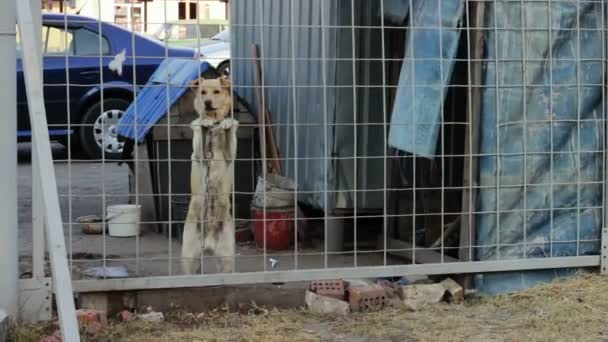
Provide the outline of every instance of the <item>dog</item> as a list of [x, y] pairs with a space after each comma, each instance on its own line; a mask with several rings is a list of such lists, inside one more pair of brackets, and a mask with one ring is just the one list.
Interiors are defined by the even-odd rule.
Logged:
[[194, 108], [199, 117], [190, 124], [193, 131], [193, 152], [191, 156], [191, 197], [183, 235], [182, 248], [182, 267], [185, 274], [199, 273], [201, 258], [204, 252], [216, 257], [218, 270], [224, 273], [233, 271], [233, 262], [235, 250], [235, 231], [233, 219], [231, 215], [231, 197], [233, 182], [234, 161], [236, 156], [237, 144], [236, 132], [238, 128], [239, 122], [230, 117], [232, 102], [231, 83], [227, 77], [215, 79], [196, 79], [189, 85], [194, 94]]

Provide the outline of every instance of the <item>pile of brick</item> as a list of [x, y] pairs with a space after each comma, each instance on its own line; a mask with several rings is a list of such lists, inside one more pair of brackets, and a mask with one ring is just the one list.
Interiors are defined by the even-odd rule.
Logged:
[[306, 304], [311, 311], [323, 314], [334, 314], [345, 315], [354, 312], [382, 309], [387, 306], [393, 306], [414, 311], [439, 302], [460, 303], [464, 302], [464, 289], [452, 279], [448, 278], [439, 283], [421, 283], [409, 285], [382, 279], [372, 280], [347, 280], [339, 279], [312, 282], [306, 292]]

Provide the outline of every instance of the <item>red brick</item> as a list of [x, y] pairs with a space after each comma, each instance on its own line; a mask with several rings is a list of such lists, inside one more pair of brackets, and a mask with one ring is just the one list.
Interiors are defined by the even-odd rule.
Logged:
[[127, 310], [124, 310], [117, 314], [119, 320], [123, 322], [127, 322], [132, 320], [136, 318], [135, 314]]
[[329, 297], [335, 298], [340, 300], [344, 300], [345, 296], [345, 287], [344, 282], [341, 278], [337, 280], [331, 280], [315, 281], [311, 282], [310, 289], [313, 292], [319, 295]]
[[91, 334], [95, 334], [105, 327], [107, 326], [107, 317], [105, 312], [97, 310], [87, 310], [81, 309], [76, 311], [77, 317], [80, 327], [86, 329], [87, 333]]
[[376, 285], [370, 285], [368, 286], [363, 286], [351, 288], [349, 290], [349, 300], [351, 311], [353, 312], [372, 309], [376, 309], [384, 307], [387, 303], [387, 298], [386, 293], [383, 287]]

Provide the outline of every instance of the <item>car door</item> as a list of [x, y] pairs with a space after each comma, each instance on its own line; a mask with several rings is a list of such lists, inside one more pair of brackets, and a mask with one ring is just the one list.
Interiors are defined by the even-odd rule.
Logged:
[[[111, 81], [106, 77], [111, 53], [109, 40], [89, 25], [78, 25], [70, 24], [67, 29], [63, 27], [49, 26], [47, 47], [45, 56], [47, 67], [45, 73], [45, 95], [49, 97], [47, 106], [49, 123], [73, 131], [78, 128], [81, 123], [80, 102], [86, 94], [103, 86], [101, 76], [103, 70], [104, 76], [103, 82]], [[60, 45], [57, 50], [51, 49], [53, 31], [61, 30], [61, 35], [68, 38], [63, 40], [66, 45]]]
[[[70, 33], [58, 28], [51, 27], [43, 24], [42, 31], [43, 75], [43, 86], [44, 96], [50, 135], [65, 135], [65, 122], [67, 122], [66, 111], [67, 96], [66, 73], [66, 60], [72, 52], [69, 49], [69, 42], [72, 38]], [[17, 82], [18, 122], [18, 136], [22, 139], [27, 139], [31, 134], [31, 130], [27, 100], [21, 56], [20, 43], [18, 38]]]
[[[69, 110], [68, 105], [74, 94], [71, 92], [72, 88], [68, 89], [68, 77], [67, 74], [72, 66], [72, 60], [74, 53], [74, 35], [71, 29], [66, 29], [63, 27], [44, 24], [42, 30], [44, 75], [44, 87], [45, 105], [47, 113], [47, 120], [49, 127], [49, 133], [52, 135], [66, 135]], [[72, 84], [73, 80], [70, 78], [69, 83]]]
[[[109, 41], [104, 37], [99, 35], [94, 29], [81, 25], [67, 25], [67, 30], [64, 23], [44, 23], [42, 29], [43, 73], [45, 104], [50, 136], [59, 136], [69, 134], [75, 131], [80, 123], [79, 102], [84, 95], [92, 89], [100, 86], [100, 65], [107, 64], [106, 57], [110, 52]], [[30, 125], [21, 61], [18, 59], [18, 125], [19, 135], [24, 136], [29, 135]]]

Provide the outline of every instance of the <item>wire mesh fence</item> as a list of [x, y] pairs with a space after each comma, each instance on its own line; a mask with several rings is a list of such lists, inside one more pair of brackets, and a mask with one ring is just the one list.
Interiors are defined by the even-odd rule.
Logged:
[[[337, 276], [393, 276], [414, 273], [475, 273], [599, 265], [601, 232], [605, 219], [605, 63], [606, 1], [458, 0], [397, 1], [387, 0], [340, 0], [122, 1], [96, 0], [76, 2], [76, 9], [49, 2], [43, 15], [42, 38], [45, 98], [50, 134], [58, 143], [55, 164], [72, 276], [81, 290], [315, 279]], [[197, 109], [197, 97], [219, 102], [228, 83], [192, 85], [200, 77], [205, 79], [230, 78], [231, 99], [225, 115], [238, 121], [236, 155], [206, 155], [192, 151], [199, 129], [214, 131], [197, 120], [219, 109], [210, 104]], [[228, 199], [228, 209], [218, 217], [195, 213], [197, 223], [188, 218], [196, 197], [195, 189], [220, 201]], [[31, 227], [29, 163], [21, 163], [20, 224]], [[29, 133], [22, 78], [19, 94], [19, 137], [27, 142]], [[30, 272], [30, 234], [22, 234], [23, 272]], [[187, 223], [194, 224], [199, 235], [183, 234]], [[183, 260], [196, 265], [196, 272], [183, 272]], [[228, 193], [213, 190], [226, 183], [232, 188]], [[185, 245], [211, 253], [184, 252]], [[202, 206], [214, 211], [214, 201], [207, 201]], [[229, 165], [216, 175], [214, 165]], [[125, 221], [125, 208], [136, 215]], [[227, 257], [231, 265], [218, 274]]]

